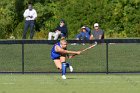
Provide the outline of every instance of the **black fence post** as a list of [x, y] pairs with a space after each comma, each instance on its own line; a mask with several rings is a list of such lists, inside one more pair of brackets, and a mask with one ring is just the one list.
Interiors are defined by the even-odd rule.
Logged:
[[109, 72], [108, 59], [108, 43], [106, 43], [106, 74], [110, 73]]
[[24, 74], [24, 43], [22, 43], [22, 74]]

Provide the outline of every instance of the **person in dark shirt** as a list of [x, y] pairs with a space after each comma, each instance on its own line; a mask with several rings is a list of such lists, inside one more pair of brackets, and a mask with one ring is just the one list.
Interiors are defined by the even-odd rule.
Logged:
[[56, 40], [60, 37], [62, 38], [60, 39], [68, 37], [67, 36], [67, 26], [65, 24], [64, 20], [62, 20], [61, 19], [60, 24], [54, 31], [55, 32], [49, 32], [48, 39], [49, 40]]

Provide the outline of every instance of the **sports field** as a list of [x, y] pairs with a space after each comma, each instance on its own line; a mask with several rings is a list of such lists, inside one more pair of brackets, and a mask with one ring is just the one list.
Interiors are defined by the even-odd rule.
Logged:
[[23, 74], [25, 75], [19, 74], [0, 74], [0, 93], [139, 93], [140, 89], [140, 75], [126, 74], [115, 74], [117, 75], [111, 74], [108, 75], [104, 74], [68, 74], [67, 76], [67, 80], [62, 80], [59, 74]]

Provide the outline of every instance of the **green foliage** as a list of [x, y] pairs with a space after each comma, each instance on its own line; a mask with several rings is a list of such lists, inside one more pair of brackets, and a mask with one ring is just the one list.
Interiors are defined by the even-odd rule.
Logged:
[[14, 20], [15, 16], [14, 3], [16, 2], [12, 1], [11, 4], [7, 3], [11, 1], [12, 0], [2, 0], [0, 3], [0, 7], [1, 5], [0, 10], [0, 37], [3, 38], [7, 38], [10, 32], [11, 33], [13, 31], [14, 25], [13, 23], [16, 22]]
[[79, 30], [81, 26], [86, 25], [93, 29], [93, 25], [96, 21], [97, 22], [99, 23], [101, 28], [104, 29], [106, 38], [136, 37], [140, 37], [140, 1], [138, 0], [79, 0], [28, 0], [2, 0], [0, 3], [0, 38], [3, 39], [8, 38], [12, 35], [14, 35], [17, 39], [21, 39], [23, 31], [23, 27], [24, 23], [23, 13], [27, 7], [28, 3], [33, 3], [33, 7], [37, 10], [38, 16], [36, 22], [35, 30], [37, 31], [36, 37], [34, 38], [38, 39], [43, 38], [47, 38], [48, 32], [53, 30], [58, 24], [61, 19], [65, 20], [67, 24], [69, 33], [69, 38], [74, 38], [77, 33], [79, 33]]

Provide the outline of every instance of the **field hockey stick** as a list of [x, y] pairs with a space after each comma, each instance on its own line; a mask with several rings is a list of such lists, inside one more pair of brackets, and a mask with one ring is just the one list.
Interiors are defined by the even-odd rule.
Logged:
[[[97, 44], [97, 42], [94, 43], [94, 44], [89, 47], [82, 50], [81, 49], [81, 53], [86, 51], [96, 46]], [[75, 54], [71, 56], [73, 57], [70, 58], [72, 58], [78, 54]]]
[[81, 53], [90, 49], [96, 46], [97, 44], [97, 42], [94, 43], [94, 44], [89, 47], [82, 50]]

